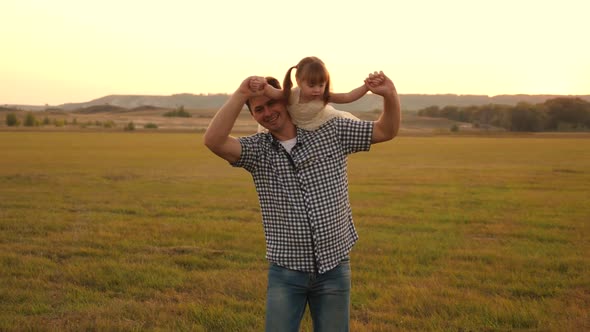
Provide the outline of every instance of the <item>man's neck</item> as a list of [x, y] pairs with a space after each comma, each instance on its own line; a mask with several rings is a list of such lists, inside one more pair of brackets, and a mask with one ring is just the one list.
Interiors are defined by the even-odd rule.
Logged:
[[290, 125], [292, 126], [287, 126], [281, 130], [279, 131], [271, 132], [271, 133], [276, 139], [280, 141], [284, 141], [295, 138], [297, 135], [297, 130], [295, 125]]

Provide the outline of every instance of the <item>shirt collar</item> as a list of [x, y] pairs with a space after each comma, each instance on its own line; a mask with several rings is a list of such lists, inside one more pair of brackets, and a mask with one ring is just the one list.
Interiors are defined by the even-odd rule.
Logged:
[[[295, 145], [296, 146], [304, 144], [307, 140], [309, 131], [303, 129], [296, 126], [296, 135], [297, 141]], [[268, 133], [266, 133], [267, 136], [271, 146], [275, 149], [278, 150], [280, 145], [280, 141], [273, 136], [272, 134]]]

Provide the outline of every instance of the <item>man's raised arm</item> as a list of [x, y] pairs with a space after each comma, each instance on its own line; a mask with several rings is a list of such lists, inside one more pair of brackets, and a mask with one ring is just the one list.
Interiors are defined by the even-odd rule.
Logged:
[[[368, 81], [369, 81], [368, 87], [372, 93], [380, 95], [384, 98], [384, 108], [378, 120], [374, 124], [373, 133], [371, 143], [379, 143], [393, 139], [398, 134], [401, 121], [401, 104], [395, 86], [391, 80], [381, 72], [369, 75]], [[369, 83], [372, 81], [378, 81], [379, 85], [373, 85]]]
[[237, 90], [233, 93], [225, 104], [220, 108], [211, 121], [204, 135], [204, 143], [212, 152], [231, 163], [236, 162], [239, 158], [241, 154], [241, 146], [237, 138], [230, 136], [231, 131], [239, 114], [248, 98], [257, 94], [262, 94], [262, 91], [256, 92], [252, 92], [249, 87], [250, 80], [256, 77], [247, 77], [241, 84]]

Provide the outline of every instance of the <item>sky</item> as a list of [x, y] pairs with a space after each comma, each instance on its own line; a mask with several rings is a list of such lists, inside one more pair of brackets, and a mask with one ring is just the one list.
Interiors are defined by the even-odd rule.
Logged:
[[554, 94], [573, 95], [590, 94], [590, 48], [587, 15], [590, 11], [590, 0], [541, 1], [537, 0], [418, 0], [330, 1], [314, 0], [280, 1], [168, 0], [164, 1], [112, 0], [1, 0], [0, 5], [0, 104], [55, 105], [72, 102], [83, 102], [114, 94], [168, 95], [180, 93], [208, 94], [233, 92], [242, 80], [251, 75], [284, 77], [286, 70], [304, 57], [313, 55], [323, 59], [330, 73], [333, 92], [344, 92], [359, 87], [370, 72], [381, 70], [394, 81], [399, 94], [475, 94], [492, 96], [502, 94]]

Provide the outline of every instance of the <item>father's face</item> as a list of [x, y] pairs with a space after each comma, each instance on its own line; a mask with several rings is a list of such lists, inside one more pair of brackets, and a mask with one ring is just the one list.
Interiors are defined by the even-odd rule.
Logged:
[[271, 132], [281, 131], [286, 125], [292, 125], [290, 116], [283, 102], [271, 99], [264, 96], [259, 96], [250, 99], [251, 114], [257, 122]]

